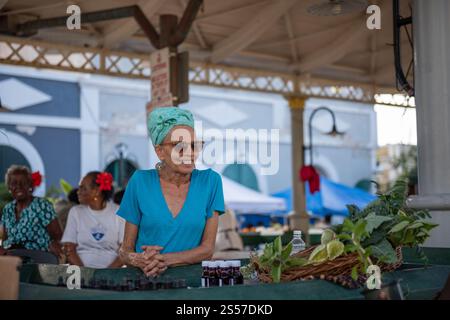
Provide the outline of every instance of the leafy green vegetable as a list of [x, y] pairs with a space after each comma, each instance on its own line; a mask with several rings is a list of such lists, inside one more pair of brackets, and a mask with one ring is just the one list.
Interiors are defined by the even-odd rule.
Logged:
[[286, 270], [290, 268], [307, 265], [308, 261], [306, 259], [293, 256], [290, 256], [292, 249], [292, 242], [283, 247], [282, 244], [281, 237], [277, 237], [273, 242], [265, 245], [262, 255], [258, 256], [256, 255], [251, 257], [252, 262], [251, 264], [253, 267], [248, 267], [249, 270], [253, 268], [254, 269], [254, 264], [270, 273], [274, 282], [277, 283], [281, 281], [281, 274]]
[[373, 230], [377, 229], [380, 225], [387, 221], [390, 221], [394, 218], [386, 216], [377, 216], [374, 212], [370, 212], [365, 219], [367, 221], [366, 228], [366, 232], [369, 234], [373, 232]]
[[384, 239], [379, 243], [370, 247], [372, 256], [378, 259], [379, 261], [390, 264], [397, 262], [397, 258], [396, 253], [394, 249], [387, 239]]
[[397, 258], [395, 249], [399, 246], [414, 246], [419, 257], [427, 264], [427, 259], [420, 245], [424, 243], [429, 236], [431, 230], [438, 226], [426, 220], [431, 217], [427, 210], [416, 210], [407, 207], [405, 202], [407, 197], [407, 179], [400, 178], [387, 193], [378, 195], [377, 199], [361, 210], [356, 205], [348, 205], [349, 215], [342, 224], [334, 226], [328, 230], [324, 231], [321, 238], [321, 245], [317, 246], [307, 259], [289, 256], [293, 248], [291, 243], [283, 247], [279, 236], [272, 244], [267, 244], [262, 255], [256, 259], [256, 264], [271, 274], [274, 282], [279, 282], [284, 271], [290, 268], [308, 265], [315, 265], [334, 259], [344, 254], [355, 253], [359, 256], [359, 262], [351, 271], [352, 278], [356, 280], [360, 273], [365, 274], [368, 266], [378, 262], [389, 264], [397, 262]]

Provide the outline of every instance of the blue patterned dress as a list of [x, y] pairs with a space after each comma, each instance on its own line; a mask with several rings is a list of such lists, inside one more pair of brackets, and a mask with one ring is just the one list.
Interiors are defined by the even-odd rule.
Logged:
[[0, 221], [3, 225], [7, 235], [7, 239], [2, 244], [3, 248], [7, 249], [13, 246], [19, 246], [31, 250], [37, 250], [48, 251], [51, 240], [46, 227], [56, 218], [56, 214], [52, 204], [47, 200], [42, 198], [34, 197], [29, 206], [24, 209], [21, 213], [18, 221], [16, 221], [15, 209], [16, 207], [16, 200], [9, 203], [4, 207], [2, 216], [0, 217]]

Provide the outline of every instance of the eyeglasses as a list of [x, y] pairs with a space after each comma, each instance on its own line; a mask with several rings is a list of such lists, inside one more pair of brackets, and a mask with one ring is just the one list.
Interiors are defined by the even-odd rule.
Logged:
[[203, 141], [196, 141], [189, 143], [181, 141], [177, 142], [173, 142], [161, 143], [160, 145], [162, 146], [167, 145], [173, 148], [175, 148], [179, 151], [187, 149], [189, 147], [195, 152], [200, 151], [203, 149], [205, 142]]

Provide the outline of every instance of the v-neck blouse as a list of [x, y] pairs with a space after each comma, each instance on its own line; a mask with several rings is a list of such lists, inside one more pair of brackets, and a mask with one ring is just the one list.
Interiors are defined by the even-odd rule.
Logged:
[[206, 222], [216, 210], [221, 215], [225, 210], [222, 183], [220, 175], [212, 170], [193, 170], [189, 187], [184, 204], [175, 218], [170, 211], [162, 191], [158, 173], [154, 168], [150, 170], [137, 170], [129, 181], [117, 214], [128, 222], [138, 226], [138, 231], [135, 252], [142, 252], [142, 245], [157, 245], [163, 247], [162, 253], [178, 252], [192, 249], [200, 245]]

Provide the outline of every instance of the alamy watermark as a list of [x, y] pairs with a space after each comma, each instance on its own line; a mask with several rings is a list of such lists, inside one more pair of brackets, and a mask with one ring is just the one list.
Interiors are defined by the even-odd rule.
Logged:
[[366, 281], [366, 285], [369, 290], [380, 289], [381, 287], [381, 271], [379, 266], [375, 265], [369, 265], [366, 272], [369, 276], [367, 280]]
[[70, 274], [71, 275], [67, 278], [66, 285], [69, 290], [77, 289], [81, 289], [81, 269], [79, 266], [73, 265], [69, 265], [66, 271], [66, 273]]
[[[66, 25], [69, 30], [81, 30], [81, 8], [77, 5], [69, 5], [67, 8], [66, 13], [69, 15], [66, 21]], [[377, 5], [369, 5], [366, 10], [366, 14], [370, 14], [366, 21], [366, 27], [370, 30], [377, 30], [381, 29], [381, 8]]]
[[81, 28], [81, 8], [77, 5], [69, 5], [67, 8], [66, 13], [69, 14], [69, 15], [66, 21], [66, 25], [69, 30], [80, 30]]
[[196, 139], [206, 143], [200, 148], [195, 149], [199, 142], [194, 141], [188, 129], [181, 128], [177, 128], [171, 132], [170, 140], [175, 142], [180, 141], [180, 144], [173, 148], [171, 152], [171, 159], [174, 164], [190, 164], [194, 161], [192, 152], [196, 153], [195, 159], [208, 166], [213, 166], [231, 164], [243, 164], [254, 165], [259, 171], [259, 175], [274, 175], [278, 173], [280, 166], [280, 134], [279, 129], [273, 129], [237, 128], [221, 130], [213, 128], [204, 129], [202, 121], [195, 121], [195, 129]]
[[377, 30], [381, 29], [381, 8], [377, 5], [371, 5], [367, 7], [366, 12], [366, 13], [371, 15], [366, 19], [366, 25], [369, 30]]

